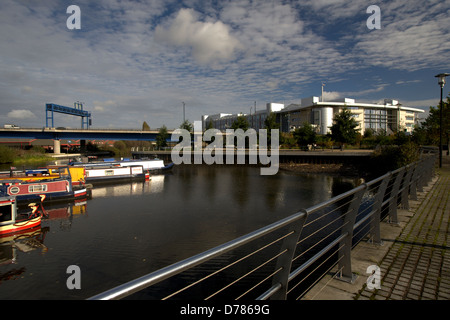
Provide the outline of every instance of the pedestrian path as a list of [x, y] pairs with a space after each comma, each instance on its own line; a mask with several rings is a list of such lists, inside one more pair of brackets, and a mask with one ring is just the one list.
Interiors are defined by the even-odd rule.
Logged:
[[[381, 223], [381, 237], [384, 245], [378, 245], [361, 241], [352, 251], [352, 270], [357, 277], [354, 283], [348, 283], [337, 280], [335, 269], [318, 282], [302, 299], [309, 300], [450, 300], [450, 241], [449, 237], [450, 221], [450, 157], [445, 155], [442, 169], [436, 169], [436, 174], [429, 185], [424, 188], [423, 192], [417, 192], [418, 199], [409, 201], [409, 210], [398, 208], [398, 224], [392, 224], [385, 221]], [[368, 285], [369, 274], [368, 267], [379, 266], [378, 289]]]
[[399, 236], [394, 241], [388, 252], [382, 260], [380, 265], [381, 273], [381, 284], [380, 289], [370, 289], [366, 284], [353, 298], [359, 300], [369, 299], [382, 300], [388, 299], [395, 300], [450, 300], [450, 245], [448, 237], [449, 233], [450, 197], [450, 164], [445, 164], [442, 169], [437, 171], [438, 176], [437, 180], [428, 192], [420, 195], [419, 205], [411, 219], [404, 228]]

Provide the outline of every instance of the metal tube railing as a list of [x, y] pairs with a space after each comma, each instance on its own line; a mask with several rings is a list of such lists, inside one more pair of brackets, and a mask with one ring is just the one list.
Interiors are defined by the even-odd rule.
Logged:
[[[404, 207], [408, 207], [408, 197], [415, 199], [418, 192], [430, 181], [436, 159], [436, 156], [424, 155], [419, 161], [393, 171], [328, 200], [298, 212], [286, 218], [219, 246], [126, 283], [95, 296], [89, 299], [120, 299], [147, 288], [222, 255], [259, 241], [269, 241], [248, 253], [244, 253], [242, 257], [181, 288], [165, 295], [165, 298], [171, 298], [180, 293], [186, 291], [212, 277], [217, 276], [225, 270], [247, 261], [250, 257], [255, 258], [264, 250], [273, 249], [275, 254], [261, 258], [256, 266], [247, 266], [242, 275], [236, 275], [235, 279], [205, 296], [208, 299], [222, 293], [266, 267], [270, 269], [245, 291], [240, 293], [238, 299], [260, 289], [264, 283], [271, 281], [271, 285], [267, 286], [265, 291], [258, 294], [255, 299], [287, 299], [287, 295], [294, 291], [304, 280], [326, 264], [326, 271], [338, 264], [338, 278], [352, 282], [354, 278], [351, 265], [351, 248], [367, 235], [376, 244], [381, 244], [380, 227], [383, 211], [387, 209], [390, 222], [397, 223], [397, 208], [400, 203]], [[295, 284], [294, 280], [312, 267], [315, 268]], [[274, 240], [264, 240], [266, 236], [275, 236]], [[317, 237], [321, 237], [313, 244], [307, 243]], [[286, 229], [282, 235], [277, 234], [284, 228]], [[335, 261], [331, 258], [335, 255], [339, 256]], [[312, 283], [319, 281], [315, 279]], [[305, 293], [300, 293], [300, 297]]]

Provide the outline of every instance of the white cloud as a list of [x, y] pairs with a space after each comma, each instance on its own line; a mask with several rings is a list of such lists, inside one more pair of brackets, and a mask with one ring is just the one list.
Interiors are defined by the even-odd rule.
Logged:
[[187, 46], [192, 49], [192, 54], [196, 61], [201, 64], [211, 64], [218, 61], [228, 61], [233, 59], [235, 53], [241, 46], [238, 40], [230, 34], [230, 28], [220, 21], [213, 22], [209, 21], [203, 22], [199, 20], [199, 14], [191, 9], [181, 9], [177, 14], [175, 18], [166, 29], [160, 25], [155, 28], [155, 39], [158, 41], [181, 47]]
[[[142, 0], [138, 1], [102, 0], [92, 2], [77, 0], [82, 12], [82, 29], [78, 32], [67, 31], [65, 7], [59, 0], [31, 2], [22, 0], [3, 0], [0, 15], [0, 42], [9, 44], [0, 46], [0, 114], [4, 115], [16, 106], [37, 116], [28, 122], [41, 126], [45, 119], [44, 104], [50, 102], [71, 106], [77, 100], [85, 102], [85, 108], [93, 112], [94, 126], [114, 124], [118, 127], [140, 127], [145, 119], [151, 127], [161, 126], [178, 127], [182, 120], [181, 101], [186, 101], [187, 119], [196, 120], [203, 114], [246, 111], [257, 99], [258, 109], [270, 100], [288, 101], [319, 94], [321, 81], [326, 80], [329, 98], [346, 97], [361, 99], [382, 99], [387, 91], [394, 98], [398, 88], [405, 91], [415, 83], [401, 80], [411, 79], [409, 72], [388, 72], [393, 69], [407, 70], [439, 65], [439, 71], [448, 65], [449, 35], [448, 1], [381, 1], [382, 29], [369, 31], [366, 27], [366, 9], [369, 4], [366, 0], [304, 0], [300, 1], [260, 0], [207, 1], [201, 0]], [[409, 99], [426, 100], [426, 89], [413, 91]], [[60, 126], [69, 126], [73, 118], [62, 117], [57, 121], [68, 121]], [[342, 93], [336, 93], [333, 84], [339, 81]], [[380, 66], [374, 73], [372, 66]]]
[[31, 119], [36, 117], [34, 113], [29, 110], [11, 110], [7, 115], [8, 118], [15, 119]]
[[333, 91], [334, 92], [330, 92], [324, 91], [323, 94], [324, 101], [335, 101], [335, 100], [340, 98], [341, 97], [341, 93]]
[[411, 71], [418, 70], [426, 67], [449, 66], [447, 57], [450, 50], [450, 20], [448, 16], [448, 10], [441, 1], [415, 1], [393, 1], [382, 5], [381, 29], [359, 34], [356, 38], [357, 42], [355, 46], [357, 54], [365, 59], [367, 64]]

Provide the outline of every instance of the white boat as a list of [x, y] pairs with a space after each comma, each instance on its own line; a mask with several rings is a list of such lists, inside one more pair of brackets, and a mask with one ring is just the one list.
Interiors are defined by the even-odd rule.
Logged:
[[101, 182], [114, 182], [124, 180], [133, 180], [146, 179], [147, 177], [142, 165], [122, 166], [117, 165], [99, 166], [98, 165], [90, 166], [88, 163], [85, 167], [86, 175], [86, 182], [90, 183]]
[[168, 170], [172, 168], [175, 165], [172, 163], [165, 165], [163, 160], [159, 159], [133, 159], [123, 158], [120, 160], [116, 160], [113, 158], [108, 158], [101, 161], [97, 161], [93, 162], [85, 163], [78, 162], [70, 163], [70, 165], [77, 166], [82, 166], [86, 168], [102, 167], [106, 165], [113, 166], [125, 167], [136, 166], [142, 166], [145, 172], [151, 173]]

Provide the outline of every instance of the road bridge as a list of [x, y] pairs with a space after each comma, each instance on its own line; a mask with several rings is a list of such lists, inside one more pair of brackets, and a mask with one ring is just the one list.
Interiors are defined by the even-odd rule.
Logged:
[[[16, 138], [39, 139], [50, 139], [54, 140], [54, 153], [60, 153], [60, 139], [78, 139], [82, 141], [91, 140], [121, 140], [144, 141], [155, 141], [160, 130], [151, 130], [147, 131], [127, 129], [82, 129], [60, 128], [45, 128], [0, 128], [0, 138]], [[174, 130], [168, 130], [169, 138], [173, 131]]]

